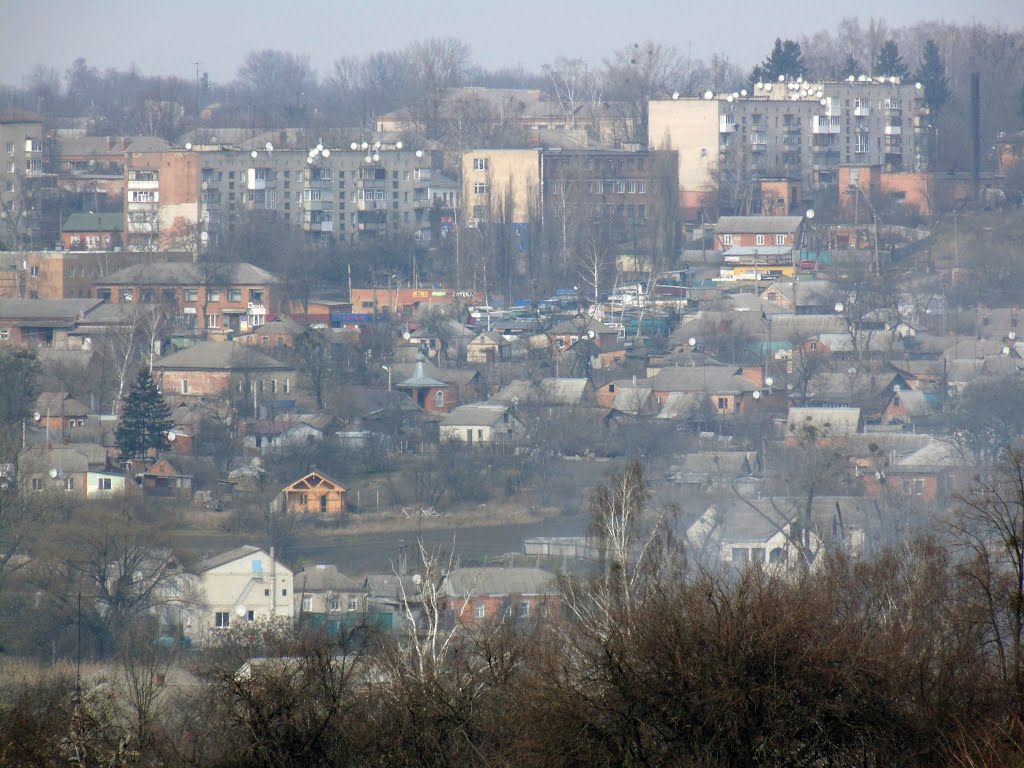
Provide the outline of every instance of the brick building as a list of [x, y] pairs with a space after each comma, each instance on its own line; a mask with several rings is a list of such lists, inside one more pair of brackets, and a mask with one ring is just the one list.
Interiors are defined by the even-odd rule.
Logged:
[[120, 211], [113, 213], [73, 213], [63, 222], [61, 238], [63, 248], [68, 251], [109, 251], [122, 246], [123, 215]]
[[537, 568], [495, 568], [478, 567], [455, 569], [445, 576], [440, 587], [442, 597], [439, 605], [445, 626], [476, 625], [502, 621], [530, 621], [542, 616], [548, 603], [558, 599], [557, 580], [553, 573]]
[[231, 342], [205, 341], [196, 344], [182, 351], [154, 361], [153, 372], [166, 399], [177, 402], [200, 399], [218, 400], [233, 398], [258, 404], [262, 401], [295, 398], [298, 374], [295, 369], [270, 357], [251, 346]]

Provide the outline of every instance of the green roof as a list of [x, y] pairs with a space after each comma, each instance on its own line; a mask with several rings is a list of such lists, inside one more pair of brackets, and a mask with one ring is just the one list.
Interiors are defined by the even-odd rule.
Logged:
[[119, 232], [123, 230], [123, 212], [102, 212], [100, 213], [76, 213], [69, 216], [64, 223], [63, 228], [65, 232]]

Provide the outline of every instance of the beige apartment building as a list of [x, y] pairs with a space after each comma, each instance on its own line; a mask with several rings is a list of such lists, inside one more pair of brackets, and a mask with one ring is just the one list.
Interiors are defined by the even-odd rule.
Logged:
[[[756, 84], [751, 90], [728, 94], [705, 94], [705, 98], [684, 98], [650, 101], [648, 143], [651, 148], [670, 148], [678, 151], [680, 203], [690, 217], [719, 202], [737, 212], [758, 212], [758, 201], [749, 199], [761, 180], [785, 181], [803, 193], [786, 196], [788, 206], [796, 208], [820, 193], [835, 198], [841, 164], [878, 165], [890, 172], [927, 170], [928, 160], [928, 113], [920, 84], [902, 82], [899, 78], [862, 76], [839, 82], [805, 82], [801, 79]], [[787, 210], [774, 213], [795, 213], [803, 211]], [[739, 207], [744, 200], [754, 205]]]
[[458, 188], [433, 168], [433, 153], [405, 148], [398, 142], [392, 145], [353, 144], [340, 150], [319, 146], [309, 151], [272, 149], [247, 150], [219, 145], [201, 145], [159, 152], [128, 152], [125, 171], [125, 245], [132, 250], [184, 247], [199, 248], [236, 221], [243, 212], [268, 216], [295, 226], [316, 241], [340, 240], [350, 242], [405, 235], [424, 241], [431, 240], [431, 207], [450, 203]]
[[22, 110], [0, 111], [0, 161], [0, 242], [5, 243], [13, 250], [17, 250], [40, 234], [42, 209], [41, 203], [33, 193], [42, 184], [44, 176], [44, 150], [45, 146], [42, 119], [39, 115]]

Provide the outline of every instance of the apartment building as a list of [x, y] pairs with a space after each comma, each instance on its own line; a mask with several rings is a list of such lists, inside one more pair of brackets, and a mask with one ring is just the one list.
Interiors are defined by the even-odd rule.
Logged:
[[[571, 212], [582, 213], [588, 217], [615, 220], [625, 226], [642, 223], [656, 211], [675, 201], [666, 199], [666, 190], [673, 191], [677, 163], [674, 152], [663, 151], [587, 150], [567, 150], [552, 148], [533, 149], [480, 149], [465, 152], [462, 160], [463, 196], [465, 221], [470, 225], [505, 218], [510, 211], [513, 224], [529, 222], [540, 216], [548, 219]], [[666, 173], [673, 177], [667, 187], [663, 182]]]
[[21, 110], [0, 112], [0, 149], [2, 153], [2, 165], [0, 169], [0, 242], [4, 242], [15, 250], [39, 235], [42, 227], [42, 207], [35, 193], [42, 184], [44, 176], [44, 154], [45, 142], [41, 116]]
[[[705, 93], [705, 97], [650, 101], [648, 145], [655, 148], [670, 147], [678, 151], [680, 202], [685, 212], [692, 217], [715, 203], [738, 209], [745, 198], [748, 212], [758, 212], [760, 201], [750, 196], [760, 180], [789, 180], [791, 188], [799, 184], [805, 198], [813, 198], [818, 192], [834, 198], [841, 164], [877, 165], [889, 172], [926, 170], [928, 163], [928, 113], [920, 84], [902, 82], [899, 78], [862, 76], [844, 81], [809, 83], [799, 78], [770, 83], [756, 83], [752, 90], [728, 94]], [[800, 200], [800, 195], [790, 196], [793, 206]], [[730, 188], [732, 200], [726, 200], [725, 188]], [[788, 209], [774, 213], [797, 213]]]
[[[404, 148], [400, 141], [387, 146], [362, 142], [340, 150], [319, 146], [308, 151], [266, 148], [248, 151], [220, 145], [201, 145], [161, 152], [128, 152], [125, 173], [125, 243], [128, 248], [141, 250], [179, 246], [198, 247], [232, 226], [243, 213], [267, 215], [301, 229], [311, 240], [356, 242], [405, 235], [427, 242], [431, 239], [431, 210], [438, 195], [432, 186], [432, 153]], [[442, 185], [444, 192], [452, 193], [448, 185]]]
[[48, 299], [87, 298], [95, 296], [95, 285], [119, 270], [134, 265], [153, 265], [158, 263], [192, 261], [191, 254], [179, 252], [141, 253], [112, 250], [73, 251], [67, 250], [33, 250], [9, 254], [9, 263], [0, 268], [0, 298]]

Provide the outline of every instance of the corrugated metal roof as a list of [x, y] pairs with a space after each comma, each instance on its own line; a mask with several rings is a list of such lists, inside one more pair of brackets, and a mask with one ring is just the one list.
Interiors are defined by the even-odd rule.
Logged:
[[521, 567], [511, 568], [472, 567], [453, 570], [443, 580], [442, 593], [449, 597], [521, 595], [546, 595], [557, 594], [557, 580], [555, 575], [542, 569]]
[[716, 224], [716, 232], [720, 234], [786, 234], [794, 232], [798, 229], [802, 221], [802, 217], [796, 216], [722, 216]]

